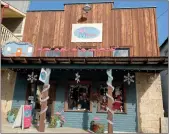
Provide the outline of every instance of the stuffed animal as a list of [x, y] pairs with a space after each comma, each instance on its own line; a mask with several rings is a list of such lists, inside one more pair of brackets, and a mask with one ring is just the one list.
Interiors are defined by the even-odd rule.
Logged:
[[122, 94], [120, 90], [120, 87], [117, 87], [115, 90], [115, 97], [114, 98], [115, 102], [114, 102], [112, 107], [113, 111], [119, 111], [120, 110], [121, 112], [122, 104], [122, 95], [121, 97]]

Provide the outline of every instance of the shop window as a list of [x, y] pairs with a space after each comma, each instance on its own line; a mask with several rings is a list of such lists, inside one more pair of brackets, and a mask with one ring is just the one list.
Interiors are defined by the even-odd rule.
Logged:
[[93, 57], [94, 56], [94, 52], [89, 50], [90, 49], [86, 49], [86, 51], [84, 52], [80, 50], [78, 50], [78, 57]]
[[70, 84], [68, 89], [67, 100], [67, 106], [66, 110], [81, 111], [88, 111], [92, 110], [90, 108], [91, 103], [90, 105], [90, 97], [91, 85], [89, 84]]
[[51, 51], [46, 51], [45, 56], [48, 57], [60, 57], [61, 56], [61, 52], [60, 51], [50, 50]]
[[[118, 84], [114, 85], [115, 88], [113, 92], [112, 93], [112, 97], [114, 97], [115, 101], [116, 102], [112, 104], [112, 110], [116, 112], [114, 113], [125, 113], [125, 90], [123, 84]], [[106, 94], [108, 90], [107, 85], [105, 84], [100, 84], [99, 90], [100, 98], [101, 98], [99, 103], [98, 104], [98, 112], [105, 112], [107, 111], [106, 108], [108, 104], [108, 96], [107, 98]]]
[[113, 57], [128, 57], [129, 55], [129, 48], [116, 48], [113, 52]]

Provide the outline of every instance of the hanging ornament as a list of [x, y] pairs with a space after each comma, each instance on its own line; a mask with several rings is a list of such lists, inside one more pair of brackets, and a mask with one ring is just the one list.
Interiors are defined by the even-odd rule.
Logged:
[[92, 48], [88, 50], [92, 52], [96, 51], [96, 49]]
[[73, 48], [72, 51], [75, 52], [79, 49], [76, 48]]
[[84, 48], [81, 49], [82, 52], [86, 52], [86, 49]]
[[134, 74], [132, 77], [130, 73], [129, 72], [127, 76], [124, 76], [124, 82], [126, 82], [127, 80], [128, 84], [129, 86], [131, 82], [135, 82], [134, 81], [133, 77], [134, 79]]
[[59, 51], [59, 48], [55, 48], [55, 51]]
[[41, 50], [46, 51], [50, 51], [52, 49], [48, 48], [44, 48]]
[[37, 81], [37, 76], [36, 74], [35, 76], [33, 71], [32, 74], [28, 74], [28, 79], [26, 79], [32, 83], [35, 81]]
[[61, 47], [60, 52], [64, 52], [68, 50], [66, 48], [62, 48]]
[[99, 51], [105, 51], [105, 48], [100, 48]]
[[80, 81], [80, 76], [77, 72], [75, 75], [75, 78], [76, 76], [75, 80], [78, 84]]

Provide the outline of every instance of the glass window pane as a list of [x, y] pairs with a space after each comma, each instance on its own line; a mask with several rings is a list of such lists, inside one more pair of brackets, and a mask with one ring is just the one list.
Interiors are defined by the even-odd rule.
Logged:
[[79, 50], [78, 51], [78, 57], [93, 57], [93, 52], [88, 50], [84, 52], [83, 52]]
[[71, 84], [73, 85], [69, 85], [69, 89], [68, 102], [68, 110], [90, 110], [90, 85], [85, 85], [79, 84], [81, 85]]
[[129, 49], [127, 49], [123, 48], [125, 49], [120, 48], [122, 49], [117, 49], [114, 51], [113, 52], [113, 56], [116, 57], [128, 57], [129, 55]]
[[60, 57], [61, 56], [61, 52], [60, 51], [56, 51], [52, 50], [51, 51], [47, 51], [45, 55], [47, 57]]
[[[113, 93], [112, 91], [112, 96], [115, 100], [115, 101], [112, 106], [112, 109], [113, 111], [123, 113], [125, 111], [124, 106], [124, 89], [123, 84], [119, 84], [118, 86], [114, 86], [115, 88]], [[101, 84], [99, 89], [100, 93], [100, 98], [101, 100], [98, 107], [98, 111], [101, 112], [105, 112], [107, 111], [106, 107], [108, 106], [108, 97], [106, 95], [107, 91], [108, 93], [107, 85], [105, 84]]]

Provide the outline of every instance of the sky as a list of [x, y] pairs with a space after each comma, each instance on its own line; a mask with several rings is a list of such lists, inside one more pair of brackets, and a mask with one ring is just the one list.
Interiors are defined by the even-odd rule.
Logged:
[[[160, 46], [164, 41], [165, 41], [168, 36], [168, 1], [166, 0], [139, 0], [141, 1], [133, 0], [114, 0], [114, 8], [126, 8], [149, 7], [156, 7], [157, 24], [158, 32], [158, 40]], [[29, 11], [32, 10], [64, 10], [64, 4], [67, 3], [88, 3], [108, 1], [113, 1], [111, 0], [31, 0], [30, 6], [29, 7]]]

